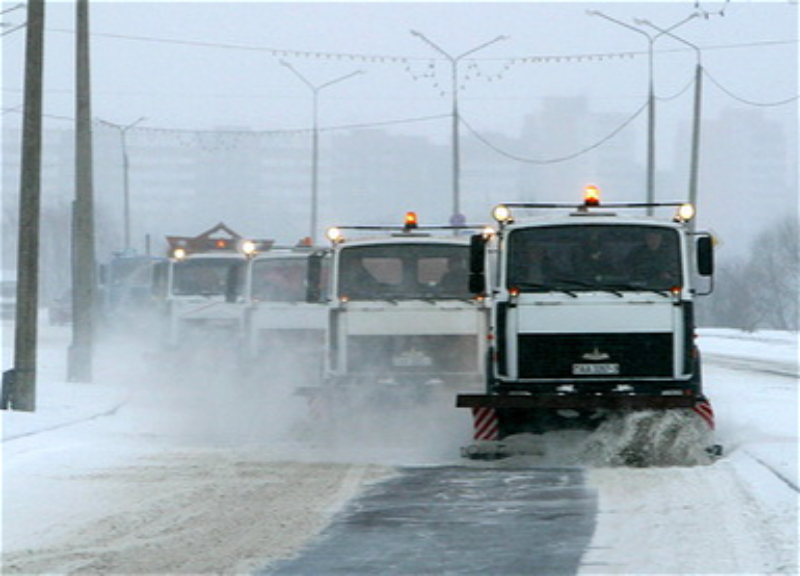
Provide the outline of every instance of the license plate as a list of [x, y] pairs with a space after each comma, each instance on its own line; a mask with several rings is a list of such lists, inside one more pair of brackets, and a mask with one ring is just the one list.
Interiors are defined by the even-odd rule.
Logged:
[[573, 364], [572, 369], [572, 373], [575, 375], [619, 375], [619, 364], [613, 363], [604, 363], [602, 364]]

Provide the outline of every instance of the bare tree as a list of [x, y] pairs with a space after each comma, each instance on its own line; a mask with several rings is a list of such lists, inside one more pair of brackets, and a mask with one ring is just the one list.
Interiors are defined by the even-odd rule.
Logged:
[[734, 328], [750, 331], [759, 329], [798, 330], [798, 306], [800, 295], [800, 248], [798, 222], [796, 216], [787, 216], [760, 234], [753, 243], [749, 254], [746, 259], [721, 262], [718, 268], [715, 281], [716, 288], [714, 294], [705, 302], [699, 306], [698, 314], [701, 325]]
[[709, 327], [717, 327], [734, 328], [747, 331], [754, 331], [758, 325], [758, 315], [752, 304], [751, 286], [744, 279], [743, 269], [746, 267], [739, 261], [722, 261], [716, 268], [714, 293], [707, 299], [701, 300], [698, 306], [698, 320], [701, 325]]
[[749, 262], [745, 269], [746, 276], [743, 280], [749, 282], [752, 301], [751, 305], [757, 312], [759, 327], [783, 330], [798, 330], [798, 292], [800, 273], [800, 244], [798, 240], [798, 220], [793, 217], [786, 217], [758, 236], [754, 244]]

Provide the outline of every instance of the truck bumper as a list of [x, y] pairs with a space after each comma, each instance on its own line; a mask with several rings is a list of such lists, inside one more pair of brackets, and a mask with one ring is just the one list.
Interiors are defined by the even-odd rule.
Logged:
[[526, 409], [530, 408], [551, 409], [595, 410], [601, 409], [616, 410], [631, 410], [691, 408], [697, 403], [698, 397], [694, 395], [668, 396], [618, 395], [528, 395], [506, 394], [459, 394], [456, 400], [456, 407], [464, 408]]

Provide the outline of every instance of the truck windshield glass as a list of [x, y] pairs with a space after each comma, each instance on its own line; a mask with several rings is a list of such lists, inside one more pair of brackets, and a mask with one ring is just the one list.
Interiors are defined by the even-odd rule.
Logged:
[[206, 259], [188, 260], [176, 263], [174, 269], [173, 294], [182, 296], [195, 295], [210, 296], [225, 295], [229, 280], [232, 280], [242, 262], [237, 260], [227, 258], [225, 259]]
[[681, 284], [681, 273], [678, 231], [665, 227], [638, 225], [575, 225], [540, 227], [516, 230], [509, 232], [507, 288], [517, 287], [522, 291], [544, 291], [557, 290], [572, 291], [605, 290], [618, 292], [629, 291], [666, 291]]
[[465, 245], [404, 244], [364, 246], [343, 248], [340, 257], [338, 290], [340, 296], [345, 296], [352, 300], [377, 300], [381, 299], [396, 300], [421, 299], [466, 299], [471, 297], [468, 287], [468, 267], [469, 247]]
[[298, 302], [306, 301], [307, 258], [287, 258], [285, 259], [267, 259], [253, 262], [251, 297], [254, 301], [261, 301]]

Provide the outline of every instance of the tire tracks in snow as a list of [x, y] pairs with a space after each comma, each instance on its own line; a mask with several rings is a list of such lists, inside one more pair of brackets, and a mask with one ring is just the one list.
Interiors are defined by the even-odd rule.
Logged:
[[742, 452], [766, 469], [795, 492], [800, 493], [800, 489], [797, 484], [787, 477], [774, 467], [747, 450], [742, 450]]
[[79, 425], [101, 418], [115, 415], [121, 408], [127, 404], [128, 398], [118, 403], [114, 406], [107, 410], [89, 415], [84, 416], [49, 426], [5, 437], [2, 438], [2, 444], [25, 438], [47, 433], [65, 428]]
[[797, 380], [800, 376], [798, 372], [798, 366], [796, 363], [750, 358], [743, 358], [731, 356], [723, 354], [704, 352], [702, 358], [712, 364], [720, 367], [734, 370], [768, 374], [790, 379]]

